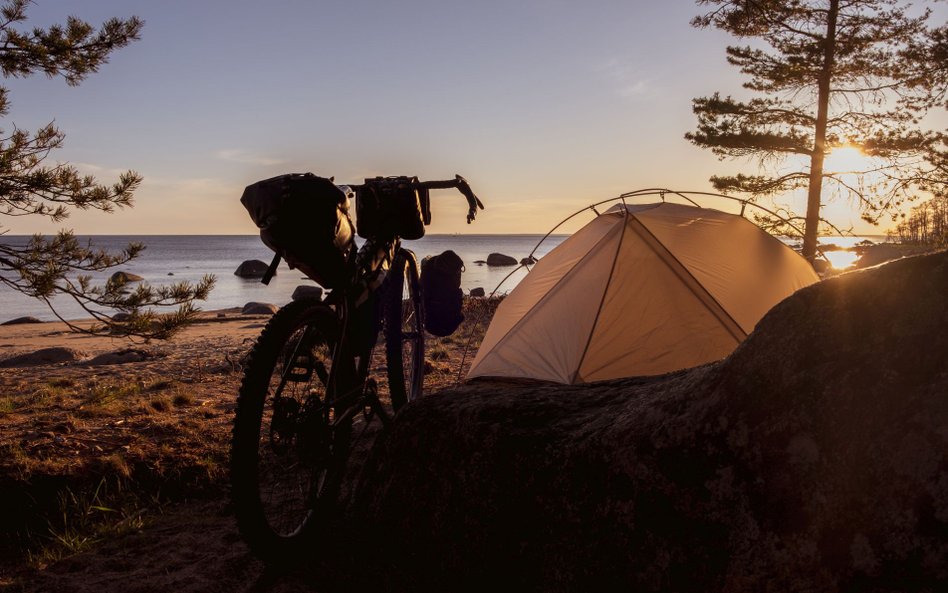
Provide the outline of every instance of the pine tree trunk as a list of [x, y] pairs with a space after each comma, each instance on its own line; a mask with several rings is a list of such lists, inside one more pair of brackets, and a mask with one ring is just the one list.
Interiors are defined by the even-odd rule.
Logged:
[[831, 81], [834, 68], [837, 20], [840, 0], [831, 0], [827, 16], [825, 45], [823, 49], [823, 63], [818, 82], [818, 97], [817, 116], [810, 170], [807, 205], [802, 254], [811, 264], [815, 259], [817, 248], [817, 240], [820, 217], [823, 168], [826, 150], [826, 134]]

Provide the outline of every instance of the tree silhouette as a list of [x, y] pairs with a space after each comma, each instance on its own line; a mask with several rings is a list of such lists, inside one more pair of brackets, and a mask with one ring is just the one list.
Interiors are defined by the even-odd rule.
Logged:
[[[710, 149], [721, 158], [750, 157], [758, 162], [759, 173], [711, 177], [711, 182], [718, 191], [750, 194], [751, 199], [807, 190], [806, 214], [788, 213], [791, 220], [804, 222], [803, 256], [814, 259], [820, 222], [825, 190], [855, 200], [865, 221], [876, 223], [883, 214], [892, 214], [918, 189], [944, 188], [945, 176], [938, 171], [940, 135], [921, 128], [920, 120], [929, 109], [940, 107], [945, 91], [945, 30], [928, 28], [930, 10], [911, 16], [898, 0], [697, 0], [697, 4], [712, 9], [691, 21], [695, 27], [716, 27], [752, 44], [726, 47], [727, 60], [749, 78], [742, 86], [757, 96], [745, 101], [715, 94], [692, 101], [699, 126], [685, 137], [697, 146]], [[854, 147], [867, 157], [859, 166], [836, 171], [826, 166], [826, 156], [839, 147]], [[780, 222], [768, 221], [777, 229]]]
[[[79, 241], [70, 230], [51, 237], [35, 236], [24, 246], [0, 241], [0, 283], [44, 302], [59, 317], [50, 300], [57, 295], [67, 295], [113, 333], [150, 338], [168, 337], [197, 312], [192, 302], [206, 298], [215, 280], [207, 275], [199, 284], [180, 283], [159, 287], [140, 284], [133, 289], [118, 279], [94, 286], [90, 275], [133, 260], [145, 247], [135, 242], [119, 253], [110, 253]], [[132, 170], [122, 174], [116, 182], [108, 186], [64, 163], [48, 163], [49, 155], [63, 144], [64, 134], [51, 123], [33, 133], [14, 128], [11, 133], [0, 131], [0, 214], [8, 216], [43, 216], [57, 222], [67, 218], [72, 209], [95, 209], [106, 212], [132, 205], [133, 193], [143, 179]], [[69, 17], [64, 25], [20, 30], [15, 26], [25, 21], [30, 0], [6, 0], [0, 3], [0, 71], [5, 78], [30, 76], [36, 73], [63, 77], [69, 86], [77, 85], [106, 62], [111, 52], [138, 39], [144, 22], [136, 17], [108, 20], [99, 29], [75, 17]], [[8, 89], [0, 87], [0, 118], [9, 114]], [[174, 312], [159, 314], [152, 307], [177, 306]]]

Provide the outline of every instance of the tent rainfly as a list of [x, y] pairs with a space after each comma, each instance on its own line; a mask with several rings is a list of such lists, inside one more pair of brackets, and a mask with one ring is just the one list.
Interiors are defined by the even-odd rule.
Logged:
[[571, 384], [634, 376], [656, 375], [709, 362], [726, 357], [742, 342], [765, 313], [795, 290], [819, 281], [811, 266], [791, 249], [743, 217], [714, 210], [673, 203], [616, 206], [596, 218], [542, 258], [498, 307], [467, 377], [493, 376], [531, 378]]

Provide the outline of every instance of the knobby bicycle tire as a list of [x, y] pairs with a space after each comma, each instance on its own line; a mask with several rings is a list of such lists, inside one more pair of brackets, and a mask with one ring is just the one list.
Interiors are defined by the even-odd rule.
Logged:
[[385, 335], [387, 374], [393, 411], [397, 411], [406, 403], [422, 396], [424, 371], [424, 321], [417, 262], [413, 253], [401, 248], [397, 253], [387, 279], [384, 294]]
[[331, 427], [335, 411], [326, 405], [326, 384], [335, 362], [337, 377], [343, 385], [352, 371], [353, 361], [333, 361], [335, 346], [339, 338], [339, 323], [333, 310], [313, 298], [292, 302], [275, 313], [259, 337], [250, 355], [238, 396], [231, 452], [232, 497], [239, 531], [253, 553], [268, 563], [284, 563], [296, 559], [325, 536], [344, 469], [351, 431], [351, 421]]

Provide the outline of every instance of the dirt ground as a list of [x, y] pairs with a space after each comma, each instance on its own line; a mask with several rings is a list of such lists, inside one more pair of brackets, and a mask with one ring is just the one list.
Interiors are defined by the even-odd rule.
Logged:
[[[168, 343], [133, 344], [124, 339], [71, 333], [60, 323], [0, 326], [0, 365], [14, 356], [52, 347], [69, 347], [75, 360], [0, 369], [0, 498], [17, 511], [0, 520], [0, 591], [290, 591], [319, 589], [319, 569], [272, 576], [247, 550], [237, 533], [229, 507], [227, 466], [233, 413], [245, 358], [268, 317], [240, 315], [239, 309], [207, 313]], [[464, 366], [469, 366], [495, 306], [477, 298], [465, 304], [466, 322], [449, 338], [427, 337], [425, 393], [430, 395], [456, 382], [466, 344], [471, 341]], [[371, 367], [381, 383], [384, 377], [384, 356], [378, 347]]]

